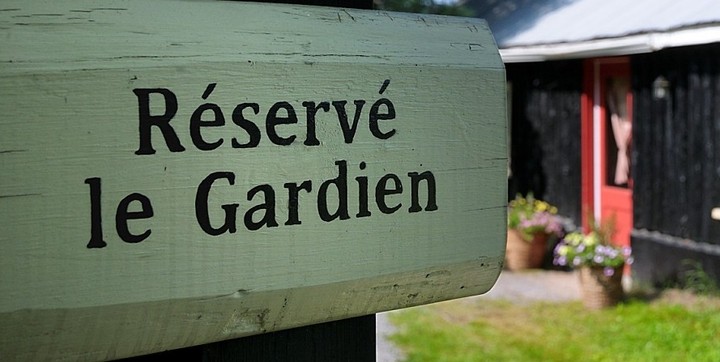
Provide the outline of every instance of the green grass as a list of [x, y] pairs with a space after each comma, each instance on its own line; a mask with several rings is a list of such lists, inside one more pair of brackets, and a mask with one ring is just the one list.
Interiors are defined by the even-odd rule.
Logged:
[[480, 300], [461, 300], [405, 310], [390, 315], [391, 320], [400, 330], [390, 339], [406, 353], [408, 362], [431, 361], [435, 362], [446, 361], [720, 361], [720, 303], [714, 302], [697, 305], [683, 305], [665, 302], [648, 303], [639, 301], [630, 302], [611, 309], [593, 312], [585, 310], [579, 302], [556, 304], [540, 303], [525, 305], [514, 305], [507, 302]]

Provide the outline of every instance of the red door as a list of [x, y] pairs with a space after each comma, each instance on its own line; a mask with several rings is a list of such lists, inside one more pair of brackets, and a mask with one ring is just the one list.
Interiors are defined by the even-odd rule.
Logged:
[[[630, 246], [630, 234], [633, 224], [631, 157], [632, 137], [632, 95], [630, 83], [630, 70], [628, 58], [589, 59], [586, 64], [585, 78], [585, 93], [583, 99], [583, 202], [587, 210], [593, 214], [595, 218], [606, 222], [612, 219], [615, 225], [615, 233], [613, 240], [617, 245]], [[587, 219], [583, 222], [587, 227]]]

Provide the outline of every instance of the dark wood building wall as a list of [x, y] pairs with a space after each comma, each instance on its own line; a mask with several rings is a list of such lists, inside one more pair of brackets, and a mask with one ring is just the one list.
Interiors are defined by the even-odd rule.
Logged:
[[[720, 206], [720, 44], [680, 48], [632, 57], [632, 67], [634, 95], [633, 157], [634, 199], [634, 223], [636, 229], [646, 229], [681, 238], [686, 238], [701, 242], [720, 244], [720, 222], [710, 218], [712, 208]], [[663, 99], [653, 94], [654, 83], [660, 85], [663, 79], [667, 81], [667, 94]]]
[[576, 225], [580, 225], [581, 213], [580, 103], [582, 84], [582, 61], [557, 61], [539, 63], [507, 64], [506, 68], [508, 80], [511, 85], [511, 169], [512, 175], [509, 181], [509, 197], [513, 198], [517, 193], [526, 194], [532, 191], [536, 197], [541, 198], [557, 206], [561, 215], [572, 218]]

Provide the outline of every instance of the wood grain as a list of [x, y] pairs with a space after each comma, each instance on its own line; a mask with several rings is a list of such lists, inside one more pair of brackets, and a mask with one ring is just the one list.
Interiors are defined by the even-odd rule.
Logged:
[[[504, 69], [486, 24], [482, 20], [315, 7], [222, 2], [218, 1], [127, 1], [3, 2], [0, 6], [0, 181], [0, 246], [0, 360], [97, 360], [126, 357], [345, 318], [487, 292], [500, 272], [504, 249], [507, 160]], [[138, 154], [140, 101], [133, 90], [164, 88], [176, 94], [178, 107], [170, 123], [185, 151], [173, 153], [156, 126], [151, 132], [154, 154]], [[207, 201], [211, 225], [218, 228], [224, 219], [223, 205], [238, 204], [237, 232], [211, 236], [198, 225], [196, 199], [202, 179], [218, 171], [235, 175], [233, 186], [223, 179], [213, 184]], [[349, 219], [322, 221], [317, 207], [320, 184], [339, 176], [338, 160], [347, 164]], [[304, 102], [347, 101], [347, 114], [352, 122], [355, 100], [366, 100], [353, 140], [348, 143], [334, 109], [316, 114], [317, 145], [306, 146], [308, 123]], [[142, 242], [125, 243], [116, 231], [118, 203], [135, 192], [144, 195], [153, 207], [152, 217], [127, 220], [130, 234], [152, 231]], [[242, 216], [264, 198], [248, 199], [248, 189], [265, 184], [275, 190], [277, 226], [247, 230]], [[227, 120], [222, 127], [202, 127], [202, 139], [223, 142], [207, 152], [196, 148], [190, 131], [192, 114], [204, 103], [216, 104]], [[411, 212], [411, 172], [434, 174], [437, 209]], [[281, 137], [297, 136], [292, 144], [281, 146], [270, 141], [265, 116], [277, 102], [286, 102], [296, 109], [298, 122], [275, 127]], [[103, 248], [87, 248], [92, 231], [90, 178], [102, 179]], [[259, 128], [262, 137], [256, 147], [234, 148], [231, 140], [247, 141], [247, 135], [232, 119], [233, 108], [242, 103], [257, 103], [258, 115], [246, 109], [244, 115]], [[377, 138], [368, 116], [375, 101], [386, 97], [395, 107], [395, 119], [379, 122], [382, 132], [396, 131], [388, 139]], [[389, 173], [403, 182], [403, 192], [383, 196], [389, 206], [401, 205], [397, 212], [382, 213], [375, 187]], [[300, 224], [286, 225], [292, 206], [285, 184], [312, 180], [312, 191], [302, 191], [297, 199]], [[368, 216], [359, 217], [363, 196], [357, 177], [368, 177]], [[160, 115], [167, 104], [155, 93], [150, 98], [150, 113]], [[338, 207], [339, 191], [330, 186], [328, 208]], [[430, 191], [420, 186], [418, 192], [422, 208]], [[128, 205], [129, 213], [142, 211], [139, 200]]]

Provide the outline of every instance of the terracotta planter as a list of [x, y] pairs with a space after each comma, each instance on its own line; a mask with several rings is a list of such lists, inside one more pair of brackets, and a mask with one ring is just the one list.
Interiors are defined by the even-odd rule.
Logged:
[[620, 302], [624, 295], [622, 287], [622, 280], [623, 266], [615, 268], [613, 276], [606, 276], [603, 271], [603, 267], [593, 267], [585, 266], [579, 269], [579, 274], [582, 299], [586, 308], [596, 310], [614, 306]]
[[523, 239], [520, 232], [513, 229], [509, 229], [507, 235], [507, 244], [505, 262], [505, 267], [509, 270], [520, 270], [541, 267], [547, 250], [547, 245], [548, 235], [544, 233], [535, 234], [532, 241], [527, 241]]

